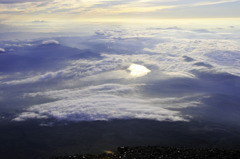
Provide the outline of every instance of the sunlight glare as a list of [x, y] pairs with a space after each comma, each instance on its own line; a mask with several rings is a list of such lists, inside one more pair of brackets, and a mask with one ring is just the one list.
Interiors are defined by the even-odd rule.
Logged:
[[144, 66], [136, 64], [131, 64], [128, 69], [129, 71], [130, 69], [130, 75], [134, 77], [139, 77], [147, 75], [150, 71], [151, 73], [151, 70], [150, 70]]

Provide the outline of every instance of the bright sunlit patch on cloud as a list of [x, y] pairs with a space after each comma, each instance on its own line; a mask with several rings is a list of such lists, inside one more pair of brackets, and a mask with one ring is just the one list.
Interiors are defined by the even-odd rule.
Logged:
[[127, 69], [131, 71], [130, 74], [131, 76], [135, 77], [139, 77], [147, 75], [150, 71], [151, 73], [151, 70], [150, 70], [144, 66], [136, 64], [131, 64], [131, 66]]

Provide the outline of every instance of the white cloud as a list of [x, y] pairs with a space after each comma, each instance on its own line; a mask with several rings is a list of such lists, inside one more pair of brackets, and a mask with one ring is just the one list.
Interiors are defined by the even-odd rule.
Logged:
[[4, 53], [5, 51], [5, 49], [1, 48], [0, 49], [0, 53]]
[[176, 40], [168, 40], [168, 41], [157, 44], [154, 49], [145, 48], [144, 50], [147, 51], [159, 53], [166, 53], [178, 55], [193, 54], [201, 55], [209, 52], [218, 50], [231, 51], [235, 51], [240, 50], [240, 48], [237, 42], [233, 40], [222, 40], [196, 39], [178, 39]]
[[13, 80], [2, 82], [0, 84], [5, 85], [14, 85], [25, 84], [38, 82], [43, 81], [49, 80], [54, 78], [61, 77], [62, 73], [62, 71], [59, 71], [55, 72], [48, 72], [44, 74], [40, 75], [37, 75], [33, 76], [20, 79]]
[[29, 46], [33, 46], [33, 44], [27, 43], [23, 44], [5, 44], [5, 46], [10, 47], [20, 47]]
[[42, 44], [46, 45], [51, 44], [58, 44], [60, 43], [56, 40], [45, 40], [41, 42], [43, 43]]
[[185, 72], [179, 72], [181, 71], [177, 72], [163, 72], [166, 74], [170, 76], [171, 77], [184, 77], [191, 78], [195, 78], [195, 76], [193, 74]]
[[33, 112], [24, 112], [20, 114], [22, 115], [20, 116], [19, 116], [13, 119], [13, 121], [23, 121], [27, 119], [41, 119], [45, 118], [45, 119], [49, 117], [45, 115], [41, 115], [37, 113]]
[[213, 5], [225, 3], [238, 2], [240, 1], [238, 0], [219, 0], [221, 1], [217, 1], [211, 2], [213, 1], [199, 2], [201, 3], [198, 2], [192, 5], [193, 6], [202, 6]]
[[148, 48], [144, 48], [144, 51], [160, 54], [164, 59], [161, 59], [162, 64], [163, 64], [169, 68], [165, 71], [177, 72], [181, 72], [190, 73], [188, 72], [196, 66], [192, 66], [192, 63], [187, 63], [182, 61], [182, 56], [187, 56], [192, 58], [200, 62], [204, 61], [204, 63], [212, 65], [217, 70], [225, 71], [239, 76], [240, 74], [239, 69], [236, 69], [240, 67], [239, 59], [238, 61], [239, 57], [240, 47], [238, 42], [234, 40], [227, 40], [205, 39], [177, 39], [173, 40], [168, 40], [158, 44], [152, 49]]
[[[135, 93], [137, 85], [103, 84], [105, 85], [101, 85], [88, 87], [84, 89], [69, 89], [34, 93], [26, 94], [26, 96], [36, 97], [37, 96], [45, 96], [54, 98], [58, 99], [57, 101], [38, 105], [34, 105], [29, 108], [24, 112], [20, 114], [13, 120], [16, 121], [23, 121], [28, 119], [43, 118], [53, 118], [61, 120], [80, 121], [108, 120], [115, 119], [148, 119], [162, 121], [166, 120], [175, 121], [186, 121], [186, 119], [182, 116], [180, 112], [173, 110], [168, 109], [170, 104], [175, 108], [180, 108], [192, 106], [196, 106], [196, 102], [187, 102], [179, 98], [179, 100], [175, 99], [145, 99]], [[177, 101], [174, 104], [173, 101]]]
[[0, 0], [0, 3], [4, 4], [8, 4], [21, 3], [33, 2], [46, 1], [44, 0]]
[[121, 67], [126, 65], [128, 66], [131, 64], [127, 63], [124, 64], [124, 61], [121, 60], [121, 56], [120, 58], [110, 57], [112, 56], [106, 56], [106, 58], [102, 60], [94, 61], [96, 60], [79, 60], [69, 61], [69, 65], [62, 69], [54, 72], [48, 72], [41, 74], [34, 75], [30, 75], [26, 77], [22, 77], [22, 76], [18, 79], [11, 80], [5, 81], [0, 81], [1, 86], [2, 85], [15, 85], [32, 83], [50, 80], [52, 79], [56, 79], [61, 77], [66, 78], [70, 77], [72, 78], [76, 78], [76, 80], [80, 79], [81, 78], [98, 74], [115, 70], [121, 69]]
[[[83, 80], [84, 77], [94, 78], [98, 75], [103, 74], [108, 76], [102, 78], [116, 79], [125, 78], [129, 78], [124, 70], [133, 63], [137, 63], [143, 65], [153, 72], [163, 73], [165, 75], [171, 77], [181, 77], [194, 78], [194, 75], [190, 73], [191, 70], [196, 69], [206, 70], [213, 69], [226, 71], [236, 75], [240, 75], [240, 73], [238, 69], [240, 66], [237, 54], [240, 50], [239, 43], [237, 40], [226, 40], [228, 35], [224, 35], [224, 38], [218, 39], [219, 38], [216, 33], [210, 33], [207, 38], [203, 37], [199, 39], [192, 38], [192, 39], [187, 38], [190, 32], [193, 37], [199, 37], [199, 33], [193, 32], [188, 29], [174, 29], [170, 28], [150, 30], [141, 28], [128, 28], [126, 29], [120, 27], [109, 31], [102, 30], [103, 34], [94, 37], [98, 44], [103, 41], [107, 43], [111, 49], [111, 54], [109, 53], [102, 54], [103, 59], [95, 61], [89, 60], [79, 60], [69, 61], [69, 65], [65, 68], [52, 72], [48, 72], [40, 74], [12, 79], [4, 82], [0, 81], [1, 84], [14, 85], [46, 81], [50, 79], [63, 78], [69, 77]], [[194, 62], [203, 62], [212, 65], [213, 67], [209, 68], [193, 65]], [[184, 61], [183, 56], [187, 56], [195, 59], [195, 61], [189, 62]], [[56, 40], [48, 40], [41, 42], [45, 44], [58, 43]], [[125, 51], [129, 51], [130, 50], [137, 54], [128, 55]], [[147, 66], [157, 66], [153, 70]], [[144, 49], [136, 51], [140, 46]], [[111, 76], [111, 72], [115, 74], [115, 77]], [[117, 54], [113, 54], [116, 49]], [[168, 35], [168, 38], [163, 38]], [[130, 40], [129, 37], [133, 37]], [[91, 44], [89, 44], [90, 49]]]

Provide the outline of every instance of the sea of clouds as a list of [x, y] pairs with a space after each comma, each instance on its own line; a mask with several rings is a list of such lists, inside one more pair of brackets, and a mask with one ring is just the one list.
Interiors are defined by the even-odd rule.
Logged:
[[[33, 102], [23, 107], [11, 117], [11, 121], [24, 121], [30, 119], [52, 119], [72, 121], [87, 121], [121, 119], [145, 119], [163, 121], [189, 121], [194, 118], [201, 116], [191, 109], [207, 106], [211, 107], [209, 117], [218, 109], [215, 104], [209, 103], [206, 99], [215, 99], [216, 95], [239, 97], [240, 77], [240, 37], [236, 33], [240, 26], [220, 28], [197, 28], [163, 27], [135, 27], [113, 26], [95, 32], [86, 36], [54, 37], [35, 40], [13, 40], [0, 42], [0, 85], [2, 89], [0, 102], [3, 103], [10, 98], [3, 92], [11, 92], [19, 100], [47, 98], [51, 101], [37, 103]], [[146, 73], [134, 76], [129, 68], [133, 65], [148, 70]], [[228, 110], [227, 104], [222, 110]], [[238, 100], [234, 104], [240, 104]]]

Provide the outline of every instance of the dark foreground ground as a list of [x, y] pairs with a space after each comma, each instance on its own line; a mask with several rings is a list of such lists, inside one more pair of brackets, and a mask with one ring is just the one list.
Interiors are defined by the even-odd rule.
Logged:
[[[217, 156], [214, 158], [225, 158], [233, 159], [240, 158], [240, 153], [232, 150], [240, 150], [240, 126], [231, 126], [230, 124], [214, 123], [197, 121], [183, 122], [162, 122], [146, 120], [131, 120], [119, 120], [105, 121], [83, 122], [71, 122], [40, 120], [31, 120], [23, 122], [0, 121], [0, 159], [48, 159], [52, 156], [67, 156], [76, 154], [102, 154], [108, 150], [114, 152], [114, 155], [110, 155], [109, 158], [118, 158], [123, 156], [125, 151], [125, 158], [157, 158], [161, 157], [167, 159], [171, 157], [175, 159], [182, 158], [204, 158], [212, 158], [208, 156]], [[43, 123], [50, 123], [54, 122], [53, 126], [39, 126]], [[130, 146], [122, 151], [116, 148], [121, 146]], [[99, 158], [103, 155], [97, 156], [86, 156], [85, 158]], [[62, 157], [57, 157], [54, 159], [65, 159]], [[82, 155], [78, 155], [78, 158], [83, 158]], [[102, 158], [108, 158], [104, 154]], [[153, 147], [159, 145], [162, 147]], [[136, 147], [138, 146], [146, 146], [144, 147]], [[225, 149], [228, 151], [223, 151]]]
[[171, 147], [149, 146], [141, 146], [139, 147], [119, 147], [117, 151], [116, 152], [106, 151], [106, 153], [97, 155], [85, 154], [87, 155], [79, 154], [78, 154], [70, 156], [63, 156], [53, 157], [50, 159], [239, 159], [240, 157], [240, 150], [232, 150], [216, 149], [212, 149], [190, 148], [179, 148]]

